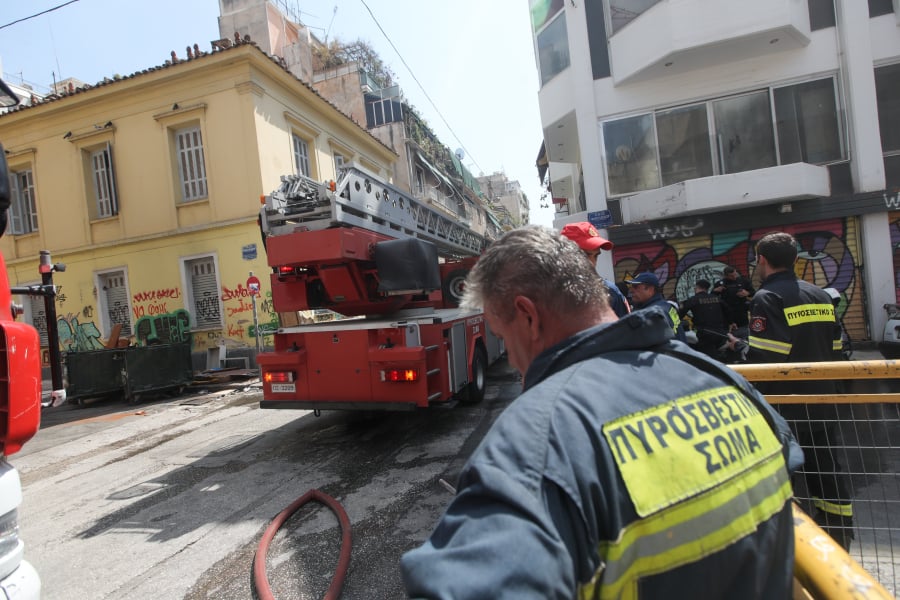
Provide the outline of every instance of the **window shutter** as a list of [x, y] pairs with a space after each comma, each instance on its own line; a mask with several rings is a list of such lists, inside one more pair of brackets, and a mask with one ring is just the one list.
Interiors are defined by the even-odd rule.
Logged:
[[23, 201], [23, 215], [25, 231], [29, 233], [38, 231], [38, 224], [36, 204], [34, 196], [33, 171], [29, 170], [22, 172], [21, 193]]
[[47, 322], [45, 304], [45, 299], [41, 296], [26, 296], [24, 301], [28, 303], [30, 309], [32, 326], [39, 332], [40, 346], [43, 347], [49, 346], [47, 328]]
[[9, 176], [11, 192], [11, 204], [9, 210], [9, 218], [10, 230], [12, 234], [21, 234], [25, 233], [23, 226], [22, 211], [21, 192], [19, 184], [19, 174], [11, 172]]
[[215, 263], [211, 257], [190, 261], [191, 287], [195, 320], [197, 328], [205, 328], [221, 326], [222, 322], [220, 308], [218, 288], [216, 280]]
[[176, 131], [176, 139], [178, 154], [179, 173], [182, 187], [184, 202], [207, 197], [207, 188], [201, 132], [199, 126]]
[[295, 134], [293, 137], [293, 142], [296, 168], [298, 173], [310, 178], [309, 148], [307, 142]]
[[99, 218], [109, 217], [115, 214], [112, 208], [110, 178], [110, 164], [108, 150], [104, 149], [91, 153], [91, 160], [94, 183], [95, 197], [97, 208], [97, 213]]
[[130, 336], [132, 333], [130, 317], [130, 307], [129, 300], [125, 283], [124, 273], [120, 272], [104, 275], [101, 279], [104, 288], [106, 307], [110, 328], [118, 323], [122, 325], [120, 336]]

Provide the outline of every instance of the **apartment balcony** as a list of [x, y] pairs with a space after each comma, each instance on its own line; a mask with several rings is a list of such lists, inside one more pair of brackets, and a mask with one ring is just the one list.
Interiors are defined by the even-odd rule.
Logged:
[[752, 2], [713, 0], [661, 0], [618, 31], [609, 39], [612, 76], [616, 85], [659, 77], [803, 47], [810, 43], [810, 30], [807, 0], [756, 0]]
[[786, 204], [785, 211], [789, 210], [789, 203], [793, 201], [830, 196], [830, 178], [828, 168], [804, 163], [794, 163], [786, 165], [729, 174], [693, 179], [656, 189], [645, 191], [623, 199], [620, 204], [624, 224], [745, 208], [779, 202]]

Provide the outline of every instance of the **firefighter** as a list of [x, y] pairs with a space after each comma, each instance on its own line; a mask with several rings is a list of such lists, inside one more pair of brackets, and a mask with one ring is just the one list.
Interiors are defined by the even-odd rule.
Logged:
[[[791, 235], [781, 232], [766, 234], [756, 245], [757, 269], [763, 283], [751, 301], [750, 308], [748, 363], [778, 363], [840, 360], [840, 346], [836, 339], [836, 323], [832, 298], [822, 289], [796, 277], [793, 267], [797, 257], [797, 242]], [[849, 478], [838, 461], [832, 446], [840, 439], [836, 429], [837, 407], [818, 404], [787, 404], [776, 407], [790, 424], [806, 455], [803, 477], [814, 506], [814, 519], [847, 550], [853, 537], [851, 490]], [[765, 394], [833, 394], [838, 391], [835, 381], [795, 381], [761, 382], [756, 385]]]
[[725, 303], [732, 329], [746, 327], [748, 323], [748, 303], [755, 291], [750, 280], [739, 274], [734, 266], [726, 266], [723, 271], [723, 278], [716, 281], [713, 288], [713, 292], [720, 295]]
[[457, 494], [425, 545], [404, 555], [400, 565], [407, 593], [414, 598], [593, 598], [608, 597], [673, 598], [790, 598], [794, 542], [789, 471], [803, 460], [786, 423], [744, 379], [728, 368], [672, 340], [674, 333], [663, 311], [654, 306], [617, 319], [590, 268], [575, 245], [546, 227], [529, 226], [510, 231], [486, 250], [468, 276], [463, 306], [483, 308], [488, 326], [505, 340], [510, 364], [524, 376], [522, 394], [502, 413], [460, 473]]
[[651, 306], [659, 306], [664, 312], [677, 340], [687, 343], [684, 326], [679, 315], [678, 307], [665, 299], [662, 294], [659, 279], [654, 273], [645, 272], [637, 275], [625, 282], [630, 286], [633, 309], [642, 309]]

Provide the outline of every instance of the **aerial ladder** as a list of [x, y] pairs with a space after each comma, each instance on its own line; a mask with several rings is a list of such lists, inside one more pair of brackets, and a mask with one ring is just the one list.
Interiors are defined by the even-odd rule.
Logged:
[[[414, 197], [355, 164], [342, 170], [338, 182], [318, 182], [302, 175], [283, 175], [279, 188], [263, 198], [259, 221], [271, 274], [272, 303], [281, 323], [273, 335], [274, 350], [256, 355], [263, 384], [262, 408], [408, 410], [461, 401], [478, 402], [484, 397], [486, 367], [503, 352], [502, 342], [489, 332], [481, 312], [459, 307], [465, 278], [489, 240], [469, 227], [464, 219]], [[300, 324], [296, 313], [324, 308], [342, 315], [341, 319], [322, 323]]]

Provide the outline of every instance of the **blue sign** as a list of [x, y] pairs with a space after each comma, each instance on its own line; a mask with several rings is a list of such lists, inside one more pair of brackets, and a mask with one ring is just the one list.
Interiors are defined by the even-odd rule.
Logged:
[[242, 246], [242, 258], [245, 260], [253, 260], [257, 258], [257, 246], [256, 243]]
[[612, 225], [613, 221], [611, 213], [609, 210], [602, 210], [604, 211], [588, 212], [588, 221], [598, 229], [605, 229]]

